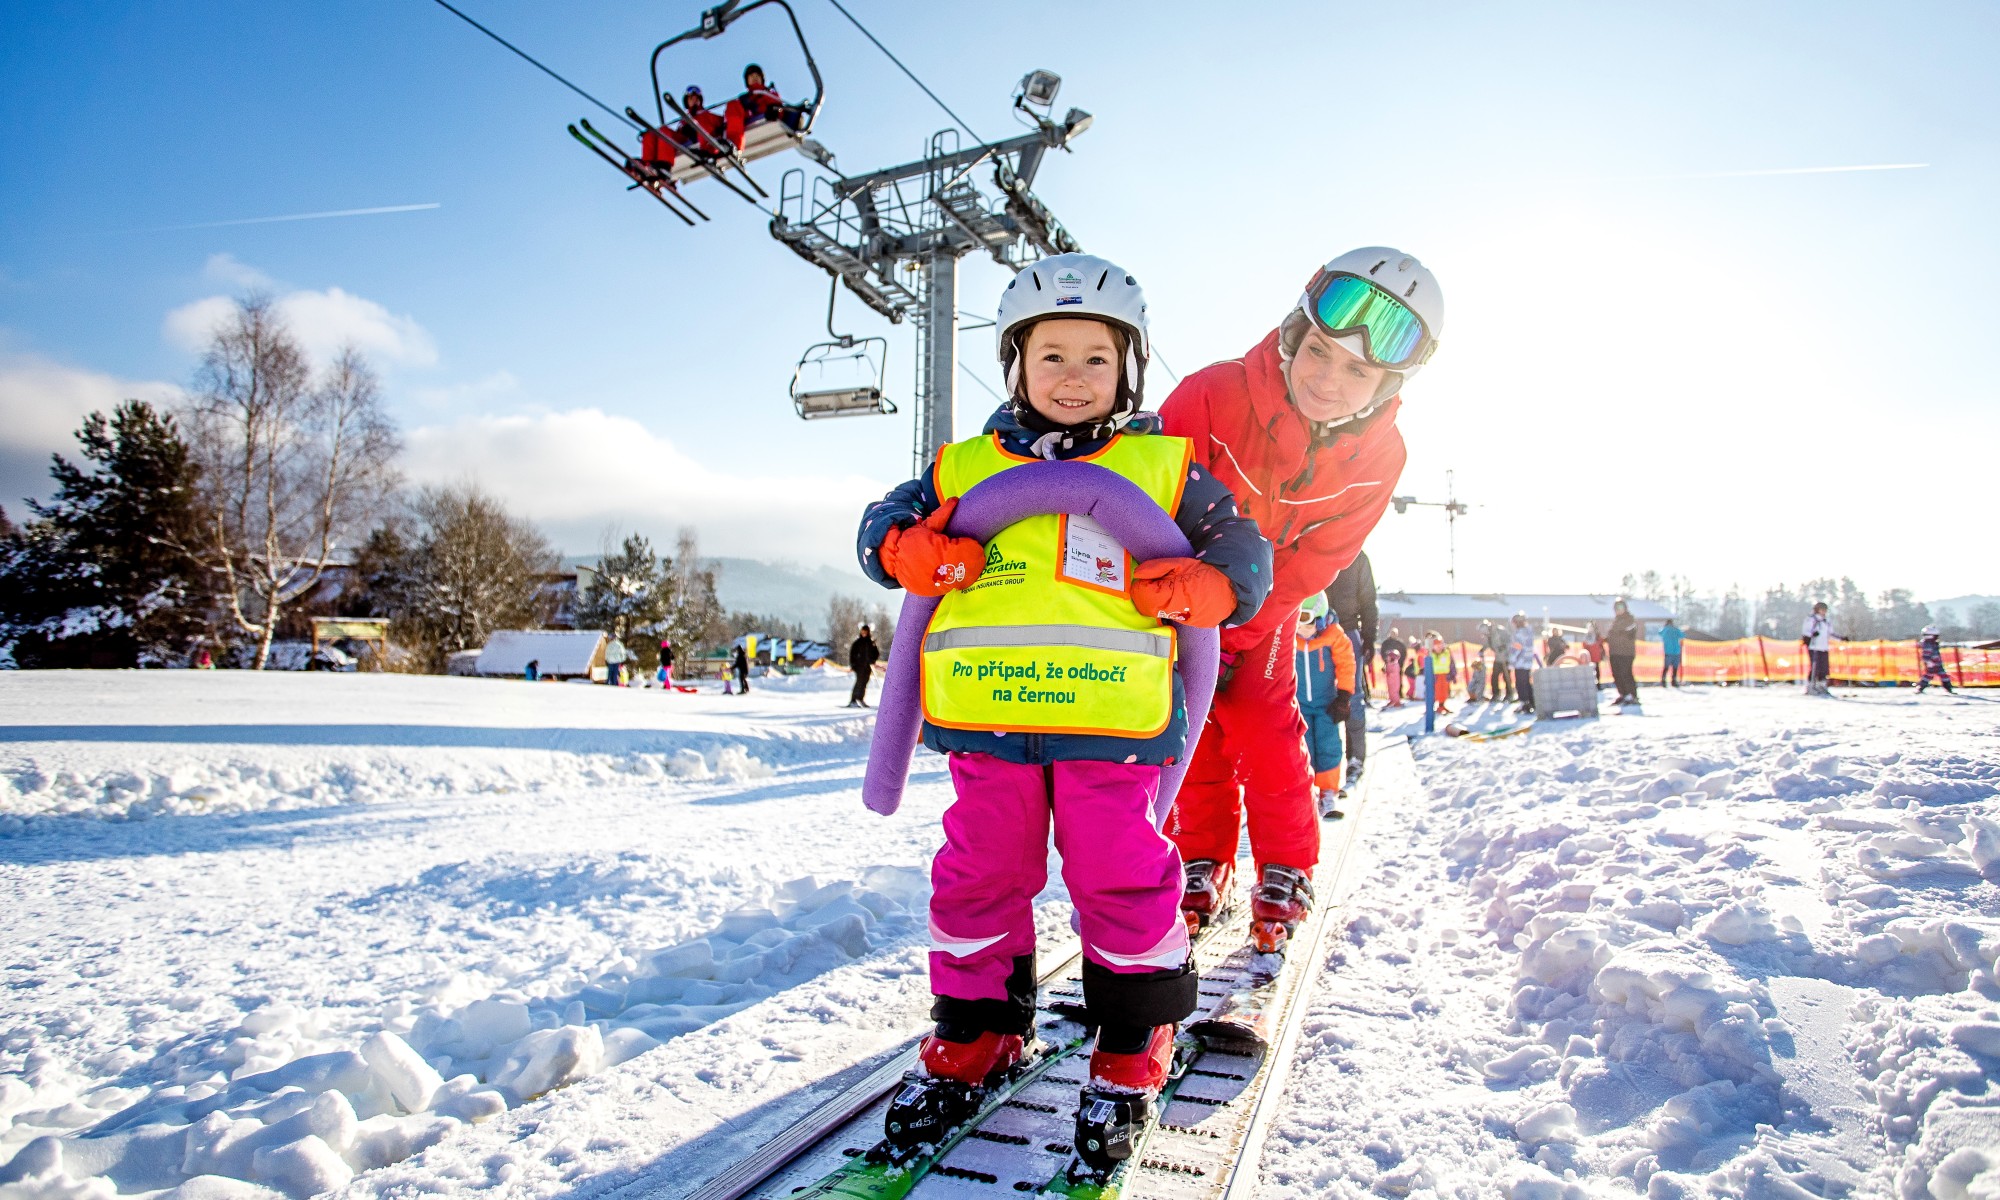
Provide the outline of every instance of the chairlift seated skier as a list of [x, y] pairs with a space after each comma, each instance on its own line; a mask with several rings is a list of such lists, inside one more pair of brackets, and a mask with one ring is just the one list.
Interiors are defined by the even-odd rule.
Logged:
[[690, 153], [699, 161], [707, 162], [721, 155], [714, 144], [729, 144], [741, 138], [731, 139], [724, 114], [706, 108], [701, 88], [690, 84], [685, 90], [682, 103], [688, 118], [676, 122], [667, 132], [667, 137], [649, 129], [642, 134], [642, 161], [671, 170], [682, 151]]
[[744, 90], [732, 103], [741, 113], [740, 119], [735, 112], [730, 113], [732, 141], [742, 145], [742, 128], [769, 120], [776, 120], [795, 133], [803, 122], [804, 105], [784, 105], [776, 86], [769, 83], [761, 66], [752, 63], [745, 66], [743, 73]]
[[[1065, 253], [1025, 267], [1003, 293], [995, 324], [1009, 397], [976, 436], [942, 447], [931, 468], [866, 509], [856, 546], [863, 570], [878, 583], [941, 599], [922, 640], [922, 743], [947, 757], [957, 798], [943, 816], [944, 844], [932, 866], [930, 975], [936, 1025], [886, 1116], [888, 1146], [901, 1155], [938, 1141], [974, 1113], [997, 1081], [1023, 1058], [1036, 1010], [1034, 897], [1044, 888], [1050, 826], [1080, 923], [1084, 999], [1098, 1030], [1078, 1109], [1078, 1152], [1093, 1169], [1108, 1172], [1167, 1079], [1177, 1025], [1195, 1010], [1199, 986], [1179, 905], [1184, 867], [1174, 843], [1158, 831], [1153, 812], [1165, 767], [1187, 752], [1187, 702], [1172, 666], [1173, 623], [1207, 628], [1247, 619], [1262, 606], [1271, 583], [1271, 549], [1225, 485], [1195, 463], [1187, 440], [1162, 435], [1158, 416], [1140, 411], [1149, 346], [1144, 292], [1125, 269], [1095, 256]], [[1191, 557], [1135, 561], [1104, 528], [1080, 514], [1024, 517], [985, 543], [946, 532], [959, 499], [980, 482], [1024, 464], [1079, 459], [1125, 477], [1168, 513], [1191, 544]], [[1018, 646], [1026, 629], [1041, 630], [1047, 641]]]

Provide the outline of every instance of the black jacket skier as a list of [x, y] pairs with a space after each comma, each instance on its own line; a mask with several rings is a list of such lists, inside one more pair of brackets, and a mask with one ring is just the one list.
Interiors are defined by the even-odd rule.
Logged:
[[1342, 627], [1352, 629], [1358, 626], [1363, 643], [1372, 649], [1376, 645], [1379, 620], [1376, 584], [1367, 554], [1363, 550], [1349, 566], [1338, 573], [1325, 592], [1331, 610]]
[[865, 696], [873, 665], [879, 660], [880, 655], [869, 626], [864, 624], [849, 650], [849, 664], [853, 671], [855, 679], [848, 707], [868, 707]]
[[1349, 763], [1343, 780], [1348, 787], [1359, 779], [1366, 753], [1367, 685], [1370, 664], [1376, 645], [1379, 621], [1376, 584], [1367, 554], [1362, 550], [1349, 566], [1339, 572], [1325, 592], [1332, 615], [1340, 627], [1355, 634], [1357, 703], [1351, 704], [1345, 722], [1345, 743]]

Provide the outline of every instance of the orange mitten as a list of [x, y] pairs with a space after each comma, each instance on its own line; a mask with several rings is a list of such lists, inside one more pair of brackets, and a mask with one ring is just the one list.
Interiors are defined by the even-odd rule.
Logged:
[[986, 555], [982, 544], [973, 538], [952, 537], [944, 533], [957, 504], [956, 497], [943, 502], [937, 510], [919, 524], [890, 531], [879, 547], [882, 566], [907, 590], [914, 594], [935, 597], [976, 582], [982, 571]]
[[1131, 591], [1134, 608], [1147, 615], [1195, 627], [1216, 627], [1228, 618], [1237, 606], [1237, 599], [1229, 579], [1217, 568], [1191, 558], [1160, 558], [1139, 564], [1134, 570]]

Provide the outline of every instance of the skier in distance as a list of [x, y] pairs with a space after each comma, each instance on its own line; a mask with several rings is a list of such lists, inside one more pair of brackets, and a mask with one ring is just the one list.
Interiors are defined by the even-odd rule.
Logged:
[[1933, 678], [1940, 682], [1947, 693], [1954, 693], [1955, 689], [1942, 661], [1941, 633], [1937, 625], [1927, 625], [1921, 632], [1919, 640], [1921, 675], [1916, 694], [1921, 695], [1929, 686]]

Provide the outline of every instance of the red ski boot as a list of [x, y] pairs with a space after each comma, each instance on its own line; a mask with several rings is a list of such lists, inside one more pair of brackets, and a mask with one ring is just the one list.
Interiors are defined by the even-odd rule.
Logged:
[[970, 1040], [956, 1040], [971, 1031], [949, 1029], [941, 1022], [936, 1031], [924, 1038], [920, 1053], [920, 1069], [907, 1073], [885, 1116], [886, 1158], [897, 1162], [924, 1148], [939, 1144], [953, 1129], [976, 1115], [987, 1090], [1023, 1058], [1024, 1044], [1022, 1036], [987, 1032], [971, 1033]]
[[1264, 866], [1262, 881], [1253, 894], [1252, 905], [1251, 942], [1258, 953], [1281, 956], [1297, 926], [1311, 908], [1315, 896], [1307, 873], [1278, 863]]
[[1185, 879], [1181, 908], [1191, 939], [1205, 928], [1226, 916], [1232, 902], [1233, 863], [1209, 859], [1195, 859], [1184, 865]]
[[1073, 1145], [1083, 1164], [1101, 1177], [1131, 1156], [1135, 1136], [1150, 1117], [1152, 1103], [1169, 1078], [1175, 1058], [1175, 1025], [1161, 1025], [1156, 1027], [1113, 1031], [1110, 1039], [1102, 1028], [1091, 1057], [1089, 1081], [1081, 1088]]

